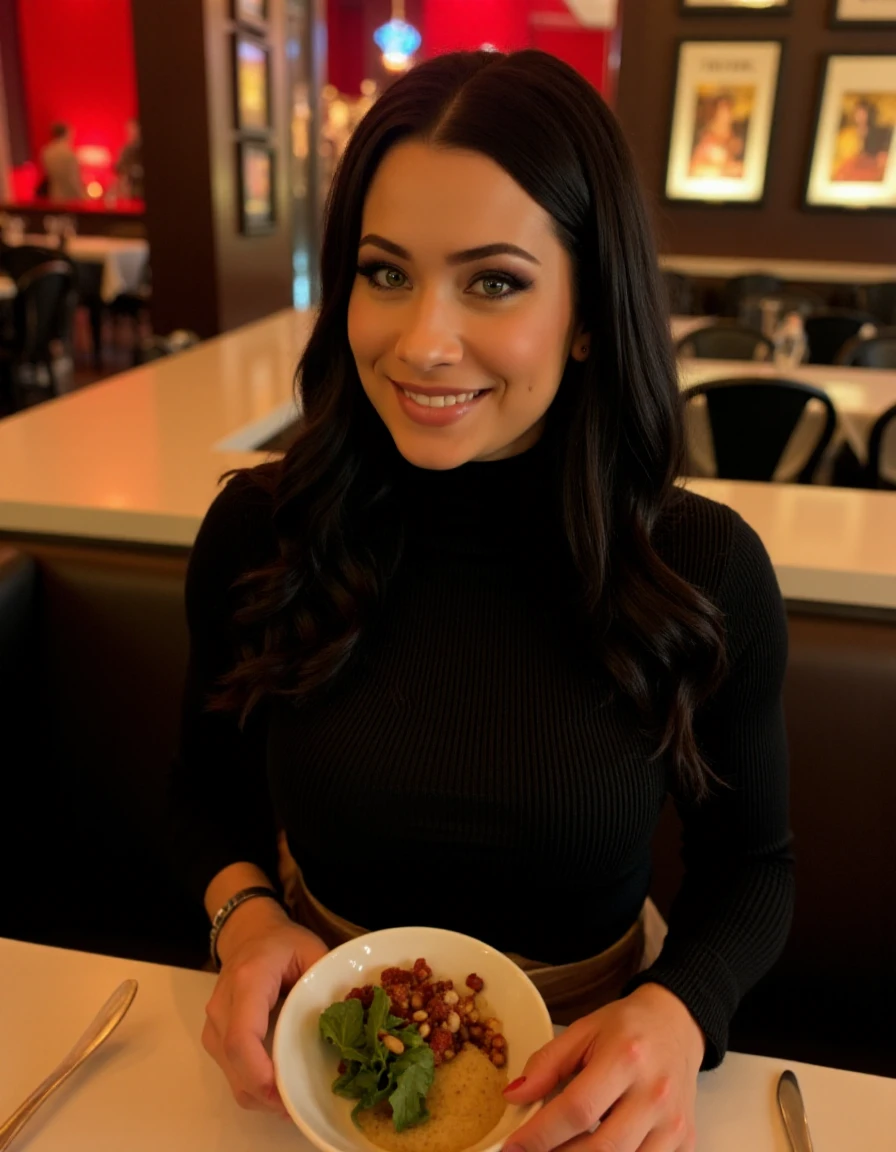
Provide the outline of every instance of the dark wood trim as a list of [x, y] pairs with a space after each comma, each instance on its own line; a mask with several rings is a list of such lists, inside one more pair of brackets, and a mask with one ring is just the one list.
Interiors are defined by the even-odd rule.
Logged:
[[17, 0], [0, 0], [0, 54], [9, 138], [10, 163], [14, 168], [32, 159], [28, 132], [26, 96], [21, 70], [19, 25]]

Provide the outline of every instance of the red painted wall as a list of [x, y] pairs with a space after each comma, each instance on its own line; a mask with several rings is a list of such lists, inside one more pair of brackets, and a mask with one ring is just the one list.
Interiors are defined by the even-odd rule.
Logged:
[[327, 0], [328, 82], [345, 94], [358, 95], [361, 80], [365, 78], [365, 30], [364, 9], [361, 0]]
[[51, 123], [62, 120], [71, 124], [75, 131], [75, 145], [102, 145], [109, 149], [114, 163], [125, 139], [125, 122], [137, 114], [136, 78], [130, 5], [126, 0], [19, 0], [20, 47], [32, 158], [37, 159], [42, 146], [47, 143]]
[[528, 0], [443, 0], [425, 0], [423, 27], [423, 49], [427, 57], [454, 50], [477, 49], [487, 41], [504, 52], [529, 47]]

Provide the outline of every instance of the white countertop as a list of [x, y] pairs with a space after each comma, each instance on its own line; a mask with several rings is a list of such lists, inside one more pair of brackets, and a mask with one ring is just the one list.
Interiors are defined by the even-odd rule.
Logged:
[[663, 254], [658, 258], [662, 268], [687, 275], [726, 279], [745, 274], [766, 273], [778, 276], [781, 280], [814, 283], [859, 284], [879, 283], [896, 280], [896, 265], [780, 259], [773, 257], [727, 257]]
[[[311, 314], [286, 311], [212, 341], [0, 421], [0, 534], [31, 533], [189, 547], [225, 470], [257, 464], [268, 457], [249, 448], [286, 427], [297, 415], [292, 395], [292, 377], [311, 324]], [[896, 609], [896, 494], [804, 486], [767, 485], [693, 479], [688, 486], [734, 507], [757, 530], [773, 559], [785, 597]]]
[[[140, 987], [130, 1012], [111, 1039], [53, 1097], [22, 1132], [15, 1146], [33, 1152], [160, 1152], [311, 1152], [311, 1147], [291, 1123], [261, 1113], [241, 1111], [232, 1100], [223, 1076], [200, 1046], [205, 1006], [215, 981], [214, 975], [0, 939], [0, 1120], [5, 1119], [68, 1051], [100, 1006], [123, 979], [136, 978]], [[775, 1087], [779, 1073], [789, 1066], [798, 1076], [809, 1116], [815, 1152], [892, 1152], [896, 1127], [896, 1080], [759, 1057], [730, 1054], [719, 1069], [700, 1076], [697, 1112], [698, 1152], [787, 1152], [788, 1144], [775, 1106]]]

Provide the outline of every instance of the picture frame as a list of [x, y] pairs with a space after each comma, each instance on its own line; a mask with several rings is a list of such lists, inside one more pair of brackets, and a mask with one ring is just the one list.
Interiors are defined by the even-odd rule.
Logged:
[[896, 54], [832, 53], [826, 57], [820, 86], [804, 200], [805, 207], [813, 209], [834, 209], [853, 212], [896, 212]]
[[680, 0], [680, 10], [683, 15], [702, 15], [706, 16], [729, 15], [739, 16], [758, 15], [787, 15], [792, 13], [794, 0]]
[[782, 39], [724, 41], [705, 39], [679, 41], [672, 101], [664, 194], [667, 202], [692, 202], [707, 205], [760, 205], [764, 200], [768, 162], [784, 49]]
[[270, 48], [262, 39], [239, 30], [233, 36], [233, 78], [235, 126], [239, 132], [265, 135], [271, 128], [271, 106]]
[[263, 140], [243, 140], [238, 142], [239, 225], [241, 233], [248, 236], [256, 236], [272, 232], [276, 226], [276, 156], [274, 148]]
[[875, 30], [896, 30], [896, 0], [831, 0], [831, 27]]
[[265, 27], [269, 19], [269, 0], [232, 0], [232, 17], [237, 23], [246, 24], [256, 27]]

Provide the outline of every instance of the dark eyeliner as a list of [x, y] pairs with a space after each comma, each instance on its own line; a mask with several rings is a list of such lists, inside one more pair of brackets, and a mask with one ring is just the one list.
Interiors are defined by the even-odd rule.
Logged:
[[490, 297], [494, 299], [505, 299], [517, 292], [522, 292], [532, 287], [533, 281], [506, 271], [494, 269], [477, 273], [471, 284], [480, 283], [485, 280], [499, 280], [504, 282], [512, 288], [512, 292], [499, 297]]
[[407, 276], [402, 270], [391, 264], [383, 261], [368, 261], [366, 262], [360, 262], [357, 267], [357, 273], [365, 277], [370, 285], [376, 289], [384, 291], [395, 291], [376, 282], [374, 278], [377, 272], [385, 269], [392, 270], [403, 276]]

